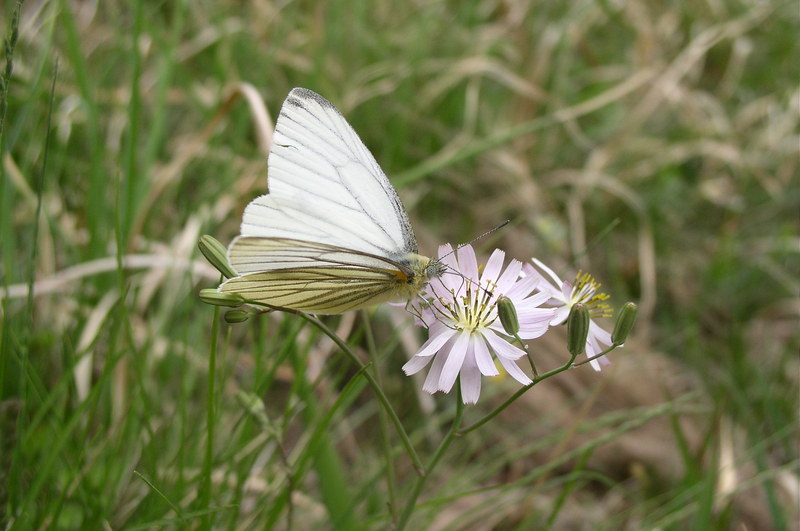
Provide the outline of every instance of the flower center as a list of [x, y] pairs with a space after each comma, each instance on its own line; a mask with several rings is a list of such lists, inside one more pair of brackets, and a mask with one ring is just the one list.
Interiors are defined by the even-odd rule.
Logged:
[[608, 294], [597, 291], [601, 288], [601, 283], [597, 282], [591, 274], [582, 272], [580, 269], [576, 275], [575, 283], [572, 288], [570, 300], [570, 307], [578, 303], [583, 303], [588, 309], [591, 317], [612, 317], [613, 309], [604, 302], [610, 298]]
[[434, 307], [438, 312], [452, 322], [454, 328], [460, 331], [479, 332], [493, 323], [497, 317], [497, 313], [493, 311], [495, 307], [495, 298], [491, 288], [496, 287], [493, 283], [487, 283], [486, 288], [469, 282], [463, 295], [457, 295], [454, 290], [450, 290], [451, 297], [446, 300], [440, 297]]

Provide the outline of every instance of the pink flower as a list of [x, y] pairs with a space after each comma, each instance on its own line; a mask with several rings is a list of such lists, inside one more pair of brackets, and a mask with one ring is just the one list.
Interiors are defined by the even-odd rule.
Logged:
[[555, 310], [538, 307], [550, 298], [549, 293], [538, 293], [534, 291], [539, 279], [531, 276], [521, 278], [522, 263], [513, 259], [503, 271], [504, 252], [495, 249], [480, 275], [474, 249], [469, 245], [461, 246], [454, 255], [450, 245], [439, 247], [439, 258], [449, 269], [442, 277], [432, 280], [422, 295], [411, 305], [418, 318], [418, 323], [428, 327], [429, 337], [412, 359], [402, 367], [407, 375], [416, 374], [433, 361], [422, 389], [432, 394], [438, 391], [449, 392], [460, 374], [462, 398], [465, 404], [476, 404], [481, 390], [481, 376], [495, 376], [499, 374], [492, 355], [498, 360], [507, 373], [524, 386], [533, 382], [515, 363], [527, 353], [513, 344], [501, 325], [496, 308], [498, 298], [503, 295], [513, 301], [520, 325], [518, 336], [522, 339], [532, 339], [543, 335], [555, 315]]
[[[605, 302], [609, 297], [606, 293], [599, 292], [600, 284], [590, 274], [579, 271], [574, 284], [560, 279], [555, 272], [540, 261], [534, 258], [533, 262], [538, 268], [526, 263], [522, 269], [522, 273], [525, 278], [536, 278], [539, 282], [536, 288], [544, 293], [548, 294], [549, 299], [546, 304], [555, 309], [555, 314], [549, 325], [553, 326], [561, 324], [566, 320], [573, 305], [581, 303], [587, 306], [591, 317], [611, 317], [611, 308]], [[610, 333], [604, 330], [592, 319], [590, 323], [585, 352], [588, 358], [592, 358], [607, 349], [612, 344]], [[591, 366], [597, 371], [601, 371], [601, 365], [609, 365], [610, 361], [604, 356], [590, 362]]]

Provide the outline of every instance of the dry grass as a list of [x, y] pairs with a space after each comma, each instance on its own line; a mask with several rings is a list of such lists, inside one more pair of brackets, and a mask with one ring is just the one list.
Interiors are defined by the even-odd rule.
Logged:
[[[300, 85], [316, 89], [338, 105], [399, 187], [424, 252], [444, 241], [462, 242], [508, 218], [514, 223], [488, 243], [521, 260], [535, 255], [564, 272], [581, 268], [602, 279], [618, 304], [633, 298], [642, 309], [635, 334], [607, 371], [575, 370], [535, 388], [485, 429], [457, 442], [424, 493], [416, 525], [437, 529], [778, 528], [798, 525], [798, 266], [798, 150], [800, 107], [796, 6], [785, 2], [639, 3], [409, 2], [400, 9], [390, 1], [354, 6], [273, 2], [141, 5], [142, 13], [111, 3], [28, 2], [24, 4], [3, 139], [0, 232], [4, 284], [0, 405], [3, 524], [31, 527], [183, 525], [166, 499], [186, 514], [212, 507], [218, 527], [259, 528], [317, 425], [297, 387], [307, 386], [321, 411], [331, 408], [351, 373], [331, 343], [284, 315], [229, 330], [220, 362], [216, 442], [210, 502], [200, 505], [210, 311], [195, 300], [196, 289], [215, 284], [214, 274], [195, 251], [198, 236], [209, 232], [225, 243], [237, 233], [242, 209], [264, 186], [272, 119], [290, 87]], [[371, 527], [384, 527], [386, 489], [375, 401], [367, 389], [326, 428], [353, 491], [364, 495], [354, 513]], [[421, 341], [400, 313], [382, 309], [372, 319], [382, 355], [378, 371], [422, 452], [436, 443], [449, 417], [449, 398], [422, 396], [398, 370]], [[331, 525], [317, 468], [291, 492], [295, 527]], [[266, 431], [235, 399], [240, 390], [264, 399], [272, 432]], [[531, 346], [545, 367], [565, 358], [558, 333]], [[339, 334], [363, 349], [363, 321], [356, 314], [332, 320]], [[512, 392], [510, 382], [497, 382], [467, 414], [475, 418]], [[42, 167], [54, 59], [60, 64], [55, 91], [48, 167]], [[411, 477], [408, 459], [400, 453], [394, 460], [402, 488]], [[26, 306], [29, 272], [35, 272], [33, 307]], [[37, 240], [32, 242], [39, 195], [43, 205]], [[41, 195], [34, 183], [44, 170]], [[155, 488], [133, 474], [141, 470]]]

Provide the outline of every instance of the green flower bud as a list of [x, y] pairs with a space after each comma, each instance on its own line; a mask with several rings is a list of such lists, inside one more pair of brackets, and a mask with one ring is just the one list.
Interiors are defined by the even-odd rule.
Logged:
[[611, 336], [612, 344], [615, 346], [620, 346], [625, 342], [635, 323], [637, 316], [638, 308], [636, 304], [632, 302], [627, 302], [621, 309], [617, 318], [614, 329]]
[[515, 307], [511, 299], [505, 296], [500, 296], [497, 303], [497, 309], [499, 318], [504, 329], [510, 335], [515, 336], [519, 331], [520, 327]]
[[588, 308], [583, 303], [578, 303], [573, 306], [567, 319], [568, 350], [571, 354], [576, 356], [585, 350], [590, 324], [590, 320]]
[[234, 309], [235, 310], [230, 310], [225, 313], [224, 316], [225, 321], [230, 324], [234, 324], [244, 322], [248, 320], [252, 314], [246, 310]]
[[242, 296], [236, 293], [222, 293], [213, 288], [207, 288], [200, 291], [199, 296], [202, 301], [208, 304], [220, 306], [237, 307], [242, 305], [245, 300]]
[[206, 259], [223, 275], [227, 278], [232, 278], [238, 276], [232, 269], [228, 263], [226, 248], [216, 239], [209, 235], [204, 235], [200, 237], [198, 244], [199, 249]]

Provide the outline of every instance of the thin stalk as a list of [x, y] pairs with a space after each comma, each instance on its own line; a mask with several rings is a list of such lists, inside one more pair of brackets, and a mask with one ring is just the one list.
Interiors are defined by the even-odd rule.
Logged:
[[532, 383], [525, 386], [520, 389], [494, 410], [475, 423], [459, 431], [457, 436], [462, 436], [476, 429], [495, 417], [526, 392], [540, 382], [567, 370], [571, 368], [577, 354], [571, 356], [570, 360], [562, 366], [541, 375], [533, 379]]
[[598, 354], [588, 358], [578, 363], [575, 363], [571, 366], [578, 367], [584, 365], [602, 357], [609, 353], [617, 348], [617, 345], [612, 345], [607, 349]]
[[[402, 443], [411, 459], [416, 470], [419, 475], [424, 475], [425, 469], [397, 415], [388, 400], [381, 387], [372, 374], [368, 371], [364, 371], [364, 375], [393, 424], [394, 424]], [[347, 344], [342, 340], [328, 327], [318, 319], [305, 313], [299, 312], [298, 315], [316, 327], [335, 342], [344, 353], [356, 364], [359, 369], [363, 368], [364, 364]]]
[[578, 354], [572, 355], [567, 363], [555, 369], [534, 378], [532, 382], [520, 389], [494, 410], [478, 421], [460, 431], [457, 436], [462, 436], [478, 428], [496, 416], [525, 393], [537, 384], [549, 378], [572, 368], [578, 367], [601, 357], [615, 349], [614, 345], [602, 352], [577, 364], [574, 362]]
[[396, 529], [400, 531], [404, 529], [413, 513], [418, 498], [429, 476], [454, 439], [458, 436], [458, 431], [461, 421], [464, 409], [460, 387], [460, 381], [457, 381], [456, 406], [456, 414], [450, 429], [441, 442], [435, 451], [423, 475], [417, 477], [408, 500], [400, 516]]
[[[212, 476], [214, 449], [215, 423], [215, 401], [216, 361], [218, 341], [220, 308], [215, 305], [212, 324], [211, 342], [209, 352], [209, 360], [207, 386], [208, 390], [207, 399], [207, 416], [206, 449], [203, 467], [202, 484], [198, 502], [201, 510], [209, 509], [212, 486]], [[213, 513], [208, 513], [203, 519], [200, 529], [211, 529], [213, 525]], [[222, 282], [222, 276], [219, 281]]]
[[[396, 510], [397, 506], [396, 483], [396, 478], [392, 448], [390, 440], [387, 413], [383, 408], [379, 408], [379, 415], [382, 448], [386, 465], [386, 476], [388, 499], [387, 504], [391, 519], [394, 525], [397, 521], [397, 515]], [[375, 372], [375, 377], [380, 386], [380, 374], [378, 370], [378, 359], [377, 350], [369, 316], [369, 312], [365, 310], [361, 312], [364, 323], [364, 328], [367, 347]]]

